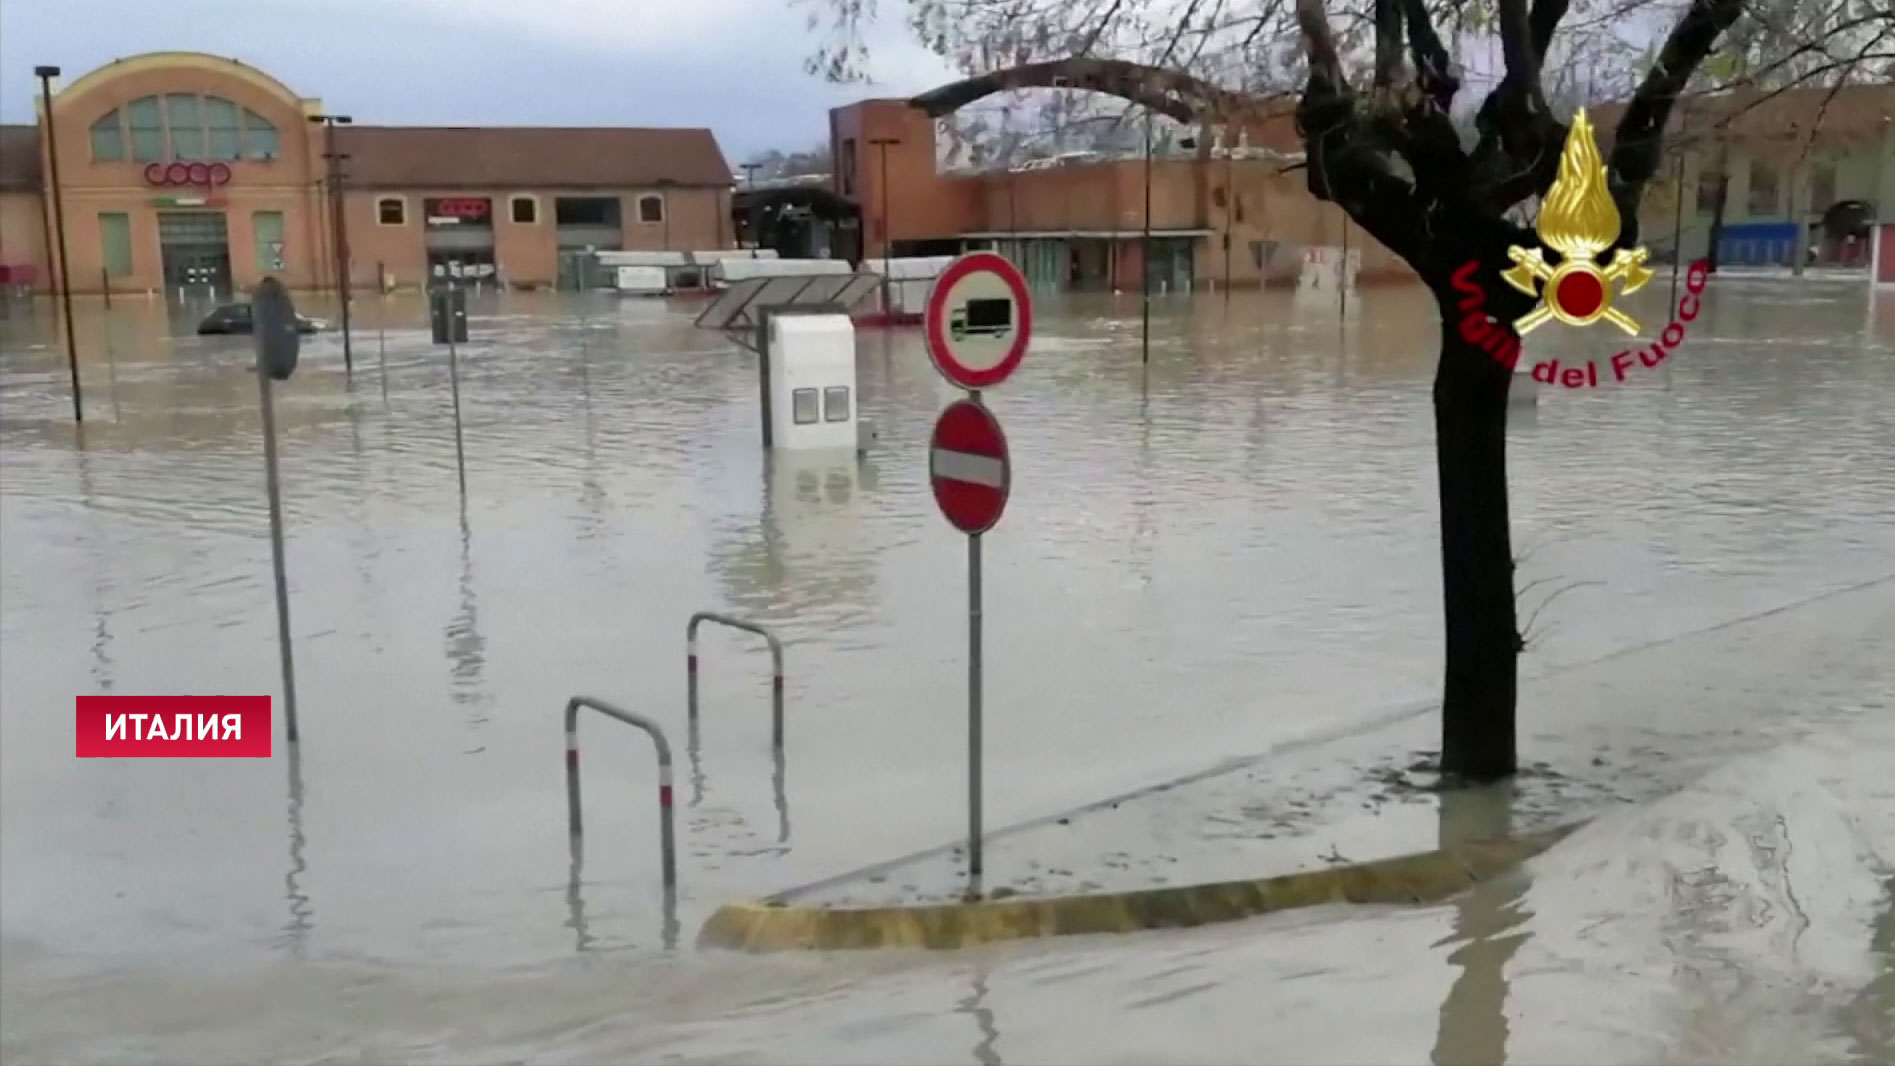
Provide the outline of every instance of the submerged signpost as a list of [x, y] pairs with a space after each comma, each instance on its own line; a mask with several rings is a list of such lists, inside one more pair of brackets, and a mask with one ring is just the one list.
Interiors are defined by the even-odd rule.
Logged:
[[293, 302], [286, 287], [274, 277], [265, 277], [252, 292], [251, 304], [266, 467], [266, 484], [271, 525], [271, 541], [287, 740], [294, 745], [299, 740], [285, 563], [285, 555], [272, 391], [272, 381], [287, 381], [297, 366], [300, 348], [300, 336]]
[[434, 291], [430, 298], [430, 318], [433, 343], [446, 345], [448, 349], [456, 444], [457, 468], [460, 490], [463, 497], [466, 491], [462, 423], [458, 377], [457, 343], [466, 343], [469, 338], [464, 290], [452, 283]]
[[929, 467], [932, 492], [947, 521], [968, 538], [969, 897], [980, 896], [982, 872], [982, 575], [981, 536], [995, 526], [1005, 509], [1011, 486], [1010, 454], [999, 420], [981, 403], [981, 390], [1001, 383], [1020, 365], [1031, 338], [1032, 308], [1025, 280], [1011, 262], [992, 252], [973, 252], [955, 259], [935, 281], [925, 307], [923, 326], [931, 361], [946, 380], [968, 391], [968, 396], [950, 403], [939, 416], [930, 440]]

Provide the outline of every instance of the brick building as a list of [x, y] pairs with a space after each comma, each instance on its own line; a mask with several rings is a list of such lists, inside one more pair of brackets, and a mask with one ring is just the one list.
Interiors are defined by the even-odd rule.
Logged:
[[[304, 289], [335, 285], [334, 204], [340, 200], [353, 288], [374, 289], [379, 263], [385, 284], [411, 286], [448, 274], [499, 279], [512, 286], [551, 285], [573, 277], [588, 248], [704, 250], [733, 247], [730, 169], [709, 129], [396, 127], [320, 124], [323, 105], [240, 61], [191, 52], [158, 52], [121, 59], [70, 81], [52, 99], [53, 138], [42, 107], [37, 126], [0, 126], [0, 282], [47, 289], [52, 259], [50, 145], [57, 143], [71, 286], [75, 292], [246, 288], [268, 273]], [[340, 197], [331, 196], [329, 136], [341, 161]]]
[[[837, 108], [830, 115], [835, 192], [859, 205], [862, 255], [950, 254], [964, 247], [993, 247], [1015, 261], [1038, 288], [1138, 290], [1147, 216], [1147, 165], [1142, 152], [1134, 157], [1046, 160], [1047, 165], [971, 173], [942, 172], [937, 165], [936, 120], [907, 100], [877, 99]], [[1153, 159], [1149, 167], [1150, 267], [1155, 291], [1294, 282], [1311, 247], [1348, 248], [1361, 256], [1360, 281], [1413, 279], [1413, 271], [1336, 208], [1309, 195], [1306, 174], [1291, 167], [1302, 158], [1288, 100], [1267, 114], [1238, 125], [1195, 129], [1190, 148]]]

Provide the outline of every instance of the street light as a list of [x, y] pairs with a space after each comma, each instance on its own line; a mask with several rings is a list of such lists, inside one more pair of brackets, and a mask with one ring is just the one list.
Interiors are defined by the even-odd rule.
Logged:
[[69, 267], [63, 217], [63, 196], [59, 173], [59, 159], [56, 140], [56, 125], [53, 114], [50, 81], [62, 73], [58, 66], [36, 66], [34, 72], [41, 82], [43, 121], [46, 132], [53, 219], [56, 236], [58, 271], [58, 288], [63, 309], [64, 329], [72, 389], [73, 410], [76, 423], [83, 423], [81, 388], [76, 356], [76, 346], [69, 279]]
[[880, 181], [881, 233], [884, 246], [883, 304], [884, 315], [892, 315], [893, 309], [890, 300], [890, 292], [892, 248], [892, 238], [889, 226], [889, 209], [890, 191], [887, 168], [887, 150], [889, 146], [901, 144], [900, 138], [870, 138], [868, 143], [880, 149]]
[[341, 316], [346, 374], [352, 375], [352, 346], [350, 316], [351, 303], [350, 256], [341, 184], [343, 176], [341, 165], [346, 156], [338, 153], [335, 146], [335, 126], [352, 124], [351, 115], [314, 114], [308, 117], [308, 122], [324, 126], [325, 146], [324, 156], [328, 164], [328, 179], [337, 273], [341, 299]]

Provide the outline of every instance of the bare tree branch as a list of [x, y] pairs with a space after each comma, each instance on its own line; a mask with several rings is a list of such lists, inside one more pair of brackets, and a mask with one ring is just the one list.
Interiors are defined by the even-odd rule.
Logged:
[[1743, 0], [1692, 0], [1690, 7], [1671, 30], [1655, 62], [1619, 121], [1608, 165], [1608, 181], [1622, 220], [1621, 242], [1630, 246], [1638, 241], [1638, 208], [1644, 189], [1662, 160], [1662, 140], [1672, 107], [1703, 60], [1711, 53], [1719, 37], [1735, 22], [1743, 10]]
[[1378, 93], [1388, 91], [1393, 84], [1400, 64], [1402, 45], [1401, 16], [1394, 0], [1374, 0], [1375, 53], [1374, 85]]

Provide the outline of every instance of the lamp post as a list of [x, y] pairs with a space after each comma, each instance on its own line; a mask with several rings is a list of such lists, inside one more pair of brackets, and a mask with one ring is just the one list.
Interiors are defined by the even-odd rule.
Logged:
[[869, 143], [880, 150], [880, 180], [881, 234], [884, 247], [883, 306], [885, 315], [892, 315], [893, 311], [890, 300], [892, 238], [889, 223], [890, 188], [888, 183], [887, 150], [889, 146], [902, 143], [899, 138], [870, 138]]
[[47, 152], [58, 266], [57, 283], [61, 302], [72, 392], [73, 413], [76, 423], [83, 423], [81, 387], [77, 364], [74, 320], [72, 312], [68, 257], [63, 219], [63, 197], [60, 179], [55, 120], [53, 114], [50, 81], [61, 74], [59, 66], [36, 66], [34, 72], [41, 84], [43, 120], [47, 141]]
[[338, 282], [340, 293], [342, 334], [345, 362], [345, 374], [352, 376], [351, 303], [350, 255], [341, 183], [343, 177], [342, 162], [347, 157], [337, 152], [335, 144], [335, 126], [352, 124], [352, 117], [347, 115], [317, 114], [309, 116], [308, 122], [324, 126], [325, 148], [324, 157], [327, 162], [327, 169]]

